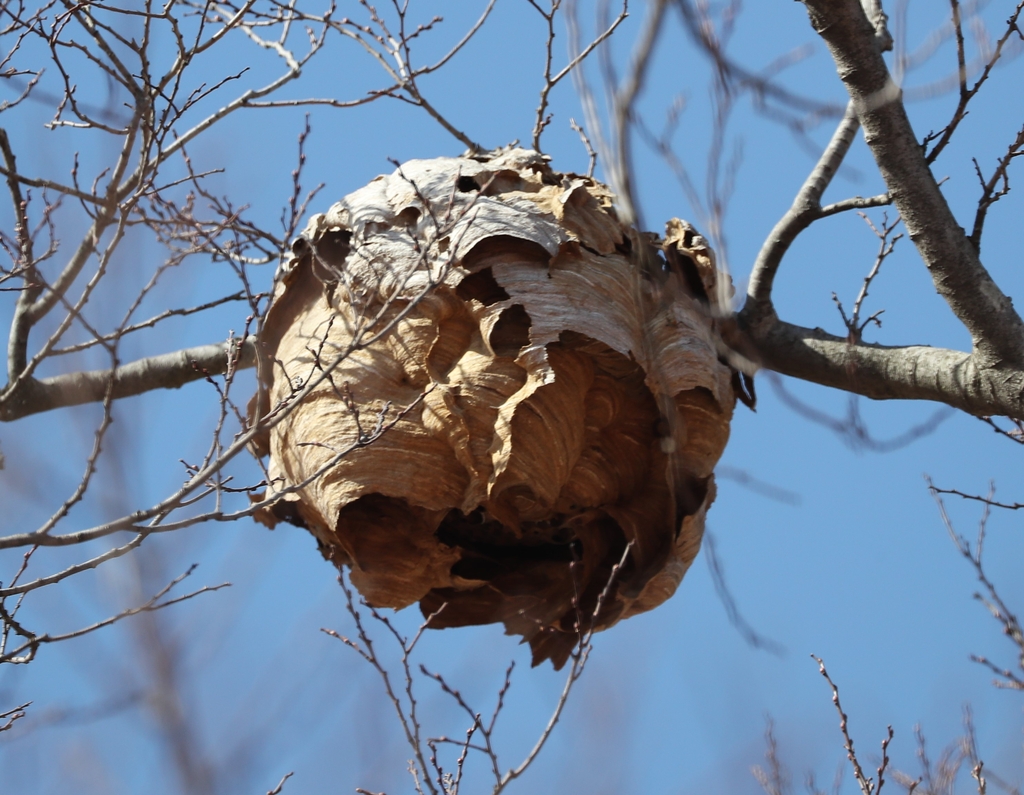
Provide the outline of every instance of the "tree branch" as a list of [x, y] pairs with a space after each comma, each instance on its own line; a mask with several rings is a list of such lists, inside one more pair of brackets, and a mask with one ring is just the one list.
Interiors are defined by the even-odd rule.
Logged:
[[851, 342], [848, 337], [838, 337], [817, 329], [809, 329], [780, 321], [768, 306], [769, 317], [753, 320], [760, 327], [755, 341], [764, 366], [783, 374], [875, 399], [911, 399], [941, 402], [976, 416], [1006, 416], [1019, 419], [1024, 417], [1024, 373], [981, 367], [973, 354], [921, 345], [896, 347]]
[[27, 215], [27, 204], [21, 191], [17, 173], [16, 159], [5, 130], [0, 129], [0, 150], [6, 167], [3, 172], [6, 177], [14, 211], [18, 261], [16, 265], [24, 269], [23, 278], [25, 285], [18, 298], [8, 343], [8, 379], [13, 380], [25, 368], [27, 361], [27, 344], [30, 324], [25, 317], [41, 289], [35, 267], [33, 248], [33, 239]]
[[770, 302], [774, 277], [785, 254], [800, 233], [823, 215], [821, 198], [841, 164], [853, 141], [859, 125], [852, 100], [831, 139], [831, 140], [795, 198], [789, 211], [779, 220], [762, 246], [752, 271], [748, 288], [748, 300], [755, 302]]
[[0, 421], [11, 421], [53, 409], [105, 400], [111, 381], [110, 397], [114, 399], [137, 395], [155, 389], [175, 389], [191, 382], [232, 370], [254, 366], [256, 359], [256, 339], [251, 336], [243, 340], [236, 340], [190, 348], [137, 360], [112, 369], [76, 372], [42, 379], [32, 379], [21, 382], [10, 392], [0, 396]]
[[975, 160], [975, 167], [982, 185], [982, 195], [979, 200], [970, 239], [975, 249], [980, 253], [982, 234], [987, 213], [990, 207], [1010, 191], [1008, 170], [1011, 162], [1014, 158], [1024, 155], [1024, 127], [1022, 127], [1008, 148], [1006, 154], [1001, 157], [995, 170], [989, 180], [985, 181]]
[[612, 112], [612, 126], [615, 138], [615, 156], [604, 161], [605, 168], [608, 172], [622, 212], [627, 223], [639, 222], [638, 209], [633, 188], [631, 133], [635, 105], [643, 88], [659, 35], [664, 28], [664, 19], [669, 0], [655, 0], [645, 18], [642, 30], [634, 47], [628, 72], [622, 83], [614, 92]]
[[912, 128], [898, 88], [890, 76], [874, 33], [858, 0], [805, 0], [811, 23], [826, 42], [856, 110], [868, 144], [910, 236], [932, 276], [935, 287], [971, 335], [979, 366], [1024, 365], [1024, 323], [985, 269], [942, 194]]

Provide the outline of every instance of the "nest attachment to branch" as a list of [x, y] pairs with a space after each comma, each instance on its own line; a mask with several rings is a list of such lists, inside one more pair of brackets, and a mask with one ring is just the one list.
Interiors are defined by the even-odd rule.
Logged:
[[[535, 664], [547, 658], [562, 666], [581, 635], [656, 606], [673, 594], [700, 546], [706, 510], [715, 496], [713, 469], [727, 441], [737, 375], [722, 359], [717, 323], [730, 289], [702, 238], [685, 221], [669, 221], [664, 240], [620, 224], [607, 187], [589, 178], [555, 172], [532, 150], [507, 149], [481, 156], [410, 161], [313, 217], [282, 270], [261, 336], [260, 392], [253, 401], [252, 418], [268, 427], [255, 452], [269, 456], [270, 496], [278, 501], [259, 513], [267, 525], [283, 519], [310, 529], [331, 562], [351, 568], [351, 581], [372, 606], [400, 608], [417, 601], [434, 628], [498, 622], [530, 643]], [[625, 564], [613, 579], [612, 568], [625, 556]]]

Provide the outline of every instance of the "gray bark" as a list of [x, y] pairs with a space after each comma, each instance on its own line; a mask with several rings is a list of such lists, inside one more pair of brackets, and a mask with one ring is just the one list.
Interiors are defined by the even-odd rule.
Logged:
[[1024, 326], [1010, 299], [999, 289], [980, 260], [978, 252], [954, 216], [927, 164], [924, 151], [910, 124], [900, 93], [885, 65], [874, 25], [868, 21], [860, 0], [805, 0], [811, 23], [829, 47], [867, 143], [906, 228], [939, 293], [972, 336], [972, 352], [964, 353], [918, 346], [887, 348], [806, 329], [780, 321], [771, 302], [771, 282], [788, 246], [801, 231], [824, 214], [818, 201], [847, 148], [836, 146], [850, 129], [848, 116], [789, 211], [772, 232], [755, 266], [746, 303], [737, 320], [761, 362], [778, 372], [874, 398], [926, 399], [941, 402], [979, 416], [1000, 415], [1024, 419], [1021, 389], [1024, 382]]
[[12, 421], [29, 415], [64, 407], [132, 396], [156, 389], [173, 389], [210, 376], [223, 374], [230, 369], [239, 369], [254, 366], [256, 358], [255, 336], [244, 340], [206, 345], [141, 359], [112, 369], [76, 372], [42, 379], [29, 378], [0, 396], [0, 421]]

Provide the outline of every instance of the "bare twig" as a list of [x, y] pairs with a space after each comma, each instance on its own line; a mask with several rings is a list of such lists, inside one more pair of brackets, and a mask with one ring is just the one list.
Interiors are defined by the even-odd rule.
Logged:
[[892, 233], [899, 223], [898, 217], [890, 224], [887, 214], [883, 214], [883, 222], [880, 229], [863, 213], [858, 213], [868, 225], [879, 240], [879, 249], [872, 267], [863, 282], [860, 292], [855, 300], [851, 314], [847, 317], [842, 304], [834, 292], [833, 297], [847, 330], [852, 345], [862, 340], [864, 329], [873, 322], [879, 327], [882, 326], [880, 316], [885, 310], [874, 312], [864, 320], [860, 320], [861, 311], [871, 284], [878, 274], [883, 263], [893, 252], [896, 242], [902, 238], [902, 234], [893, 236]]
[[881, 792], [884, 782], [884, 776], [890, 760], [887, 753], [888, 747], [894, 735], [892, 727], [887, 727], [887, 735], [882, 742], [882, 759], [876, 771], [877, 777], [877, 784], [875, 779], [866, 775], [856, 754], [853, 740], [848, 730], [848, 717], [841, 707], [838, 688], [829, 675], [821, 658], [810, 655], [818, 664], [820, 673], [827, 681], [832, 691], [832, 700], [840, 719], [840, 728], [844, 741], [844, 747], [847, 752], [847, 757], [852, 765], [855, 778], [863, 795], [874, 795]]
[[[628, 0], [623, 0], [622, 10], [608, 26], [570, 59], [569, 63], [553, 75], [553, 47], [555, 36], [555, 19], [563, 0], [549, 0], [550, 4], [547, 9], [542, 8], [536, 0], [527, 0], [543, 18], [547, 27], [544, 74], [544, 84], [541, 90], [539, 103], [536, 113], [536, 118], [532, 133], [532, 145], [535, 150], [541, 151], [541, 136], [553, 117], [548, 112], [550, 92], [567, 76], [582, 64], [584, 60], [609, 38], [628, 16]], [[589, 142], [572, 120], [570, 122], [586, 143], [588, 151], [592, 153]], [[594, 168], [591, 162], [591, 173]]]
[[713, 533], [706, 528], [703, 541], [703, 547], [716, 592], [726, 611], [730, 624], [736, 629], [747, 644], [754, 648], [763, 650], [780, 657], [785, 656], [785, 648], [779, 643], [756, 632], [741, 614], [725, 578], [724, 568], [717, 550], [717, 541]]
[[1018, 507], [1011, 505], [1003, 505], [994, 501], [994, 486], [990, 487], [989, 497], [981, 499], [983, 506], [979, 520], [977, 536], [973, 548], [969, 541], [955, 530], [952, 521], [948, 515], [941, 494], [951, 492], [938, 489], [926, 475], [929, 490], [936, 502], [944, 525], [962, 557], [969, 561], [986, 593], [975, 593], [974, 598], [981, 602], [1000, 625], [1003, 633], [1016, 647], [1019, 672], [997, 665], [984, 656], [972, 655], [971, 659], [989, 669], [997, 678], [992, 683], [997, 687], [1024, 691], [1024, 631], [1016, 615], [1010, 610], [985, 572], [983, 564], [983, 552], [988, 518], [992, 507]]
[[957, 789], [957, 783], [962, 771], [969, 771], [978, 786], [983, 786], [978, 777], [989, 779], [1001, 790], [1011, 795], [1020, 795], [1020, 788], [987, 770], [985, 776], [981, 776], [984, 765], [979, 754], [972, 712], [969, 706], [963, 708], [964, 733], [944, 748], [935, 761], [929, 757], [923, 731], [919, 725], [915, 727], [916, 753], [921, 773], [915, 777], [899, 770], [893, 770], [893, 779], [911, 795], [952, 795]]
[[12, 728], [16, 721], [25, 717], [27, 708], [33, 703], [29, 701], [18, 706], [0, 713], [0, 732], [6, 731]]
[[216, 591], [231, 585], [225, 582], [215, 586], [206, 586], [180, 596], [161, 601], [175, 586], [192, 574], [197, 566], [193, 565], [184, 573], [173, 580], [142, 605], [124, 610], [117, 614], [82, 628], [65, 633], [53, 634], [46, 633], [38, 635], [27, 630], [15, 621], [12, 613], [8, 611], [0, 598], [0, 614], [5, 630], [9, 626], [25, 640], [13, 649], [0, 649], [0, 663], [27, 663], [33, 660], [40, 646], [81, 637], [135, 615], [156, 611], [193, 598], [204, 593]]
[[923, 142], [926, 147], [934, 141], [936, 143], [927, 154], [926, 160], [929, 164], [934, 162], [951, 140], [959, 125], [967, 114], [967, 107], [987, 81], [993, 69], [1003, 54], [1006, 45], [1014, 34], [1024, 39], [1018, 26], [1018, 21], [1024, 9], [1024, 2], [1019, 2], [1007, 20], [1005, 32], [1000, 36], [973, 86], [967, 87], [967, 72], [959, 4], [956, 0], [950, 0], [956, 35], [957, 46], [956, 50], [958, 67], [957, 71], [959, 92], [959, 99], [950, 121], [941, 131], [927, 135]]
[[847, 412], [845, 418], [834, 417], [797, 398], [786, 386], [782, 378], [774, 373], [767, 373], [766, 377], [774, 392], [785, 405], [807, 419], [825, 427], [834, 433], [851, 449], [886, 453], [901, 449], [934, 432], [944, 422], [952, 416], [953, 412], [949, 407], [942, 407], [933, 412], [929, 418], [917, 424], [895, 437], [879, 440], [872, 436], [860, 413], [860, 405], [856, 396], [851, 396], [847, 402]]
[[[333, 630], [323, 629], [324, 633], [341, 641], [364, 659], [380, 676], [414, 759], [410, 767], [417, 792], [427, 791], [435, 795], [456, 795], [470, 751], [478, 753], [487, 759], [494, 781], [491, 795], [498, 795], [513, 781], [522, 776], [538, 757], [560, 719], [574, 684], [582, 674], [592, 648], [592, 639], [599, 615], [632, 549], [632, 543], [626, 545], [621, 558], [613, 568], [588, 620], [581, 616], [577, 622], [577, 642], [570, 656], [571, 664], [561, 693], [550, 717], [532, 749], [517, 766], [502, 772], [497, 749], [493, 742], [493, 733], [511, 683], [513, 664], [508, 667], [490, 719], [485, 722], [480, 713], [472, 708], [457, 688], [451, 686], [444, 676], [419, 665], [419, 673], [437, 683], [443, 692], [452, 698], [469, 719], [470, 723], [463, 738], [455, 739], [447, 736], [424, 737], [421, 721], [418, 715], [411, 658], [419, 639], [444, 606], [426, 618], [411, 639], [403, 636], [389, 619], [363, 601], [357, 606], [352, 591], [341, 577], [339, 582], [345, 594], [347, 606], [356, 628], [356, 639], [351, 639]], [[399, 664], [404, 685], [401, 689], [393, 682], [393, 676], [376, 650], [374, 640], [364, 624], [360, 606], [368, 610], [371, 616], [395, 642], [400, 653]], [[438, 746], [452, 745], [459, 749], [454, 773], [446, 772], [438, 757]]]
[[786, 504], [795, 506], [801, 504], [801, 494], [759, 479], [743, 469], [727, 465], [721, 465], [715, 469], [716, 478], [723, 478], [734, 482], [747, 489], [770, 499]]
[[570, 118], [570, 127], [579, 134], [580, 139], [586, 150], [588, 155], [588, 168], [586, 176], [592, 179], [597, 159], [597, 154], [592, 145], [583, 128], [574, 119]]
[[272, 789], [267, 792], [267, 795], [279, 795], [283, 790], [285, 784], [288, 779], [294, 775], [292, 771], [283, 776], [276, 786]]
[[1024, 154], [1024, 127], [1022, 127], [1005, 153], [999, 160], [996, 168], [989, 179], [985, 180], [975, 159], [975, 167], [982, 189], [982, 195], [979, 199], [973, 227], [970, 238], [976, 250], [980, 252], [983, 229], [989, 208], [1010, 191], [1008, 169], [1012, 160]]
[[752, 773], [767, 795], [790, 795], [790, 778], [788, 772], [779, 756], [777, 743], [774, 733], [774, 723], [770, 717], [766, 721], [765, 738], [767, 749], [764, 755], [768, 765], [767, 771], [759, 765], [752, 768]]

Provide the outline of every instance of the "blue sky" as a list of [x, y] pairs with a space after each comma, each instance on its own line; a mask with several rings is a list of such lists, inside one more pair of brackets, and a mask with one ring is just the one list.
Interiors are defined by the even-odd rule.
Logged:
[[[971, 652], [1013, 664], [1012, 648], [973, 595], [975, 578], [950, 541], [923, 480], [978, 493], [993, 479], [1002, 498], [1022, 501], [1020, 452], [977, 419], [956, 415], [907, 448], [883, 454], [855, 448], [782, 404], [760, 377], [757, 413], [738, 407], [723, 465], [797, 495], [798, 503], [774, 501], [726, 477], [708, 517], [732, 594], [750, 625], [785, 648], [781, 657], [748, 646], [728, 621], [702, 553], [671, 602], [597, 636], [592, 659], [549, 746], [517, 788], [530, 793], [759, 793], [749, 768], [763, 761], [765, 717], [770, 715], [797, 789], [809, 769], [826, 788], [844, 754], [830, 694], [809, 655], [821, 655], [839, 686], [859, 753], [873, 761], [888, 724], [896, 733], [890, 752], [896, 766], [916, 775], [914, 726], [922, 725], [933, 757], [961, 732], [962, 707], [971, 704], [986, 765], [1014, 783], [1023, 776], [1021, 694], [996, 691]], [[219, 773], [222, 792], [266, 792], [285, 772], [296, 772], [284, 792], [413, 791], [404, 765], [408, 755], [373, 671], [320, 627], [352, 632], [335, 575], [304, 530], [241, 523], [203, 526], [153, 541], [141, 562], [110, 567], [25, 606], [32, 620], [65, 629], [109, 612], [129, 596], [132, 583], [168, 579], [198, 561], [197, 584], [230, 581], [235, 585], [159, 614], [159, 629], [179, 651], [182, 704], [193, 741]], [[19, 792], [178, 792], [170, 758], [141, 701], [119, 705], [117, 695], [145, 689], [144, 637], [128, 624], [44, 651], [31, 667], [0, 670], [0, 706], [34, 700], [24, 731], [0, 737], [0, 776]], [[529, 139], [540, 84], [543, 26], [525, 0], [500, 0], [488, 25], [445, 69], [423, 81], [423, 91], [453, 121], [486, 146]], [[110, 450], [95, 497], [70, 519], [78, 527], [153, 502], [181, 481], [180, 463], [204, 450], [216, 405], [208, 384], [119, 403]], [[353, 110], [312, 109], [306, 184], [326, 183], [312, 209], [319, 210], [405, 159], [458, 154], [463, 147], [418, 109], [385, 99]], [[544, 668], [530, 670], [527, 651], [494, 626], [426, 634], [422, 657], [488, 712], [509, 660], [518, 663], [498, 738], [504, 764], [516, 764], [545, 724], [564, 677]], [[730, 265], [739, 291], [764, 238], [814, 163], [805, 145], [742, 101], [728, 133], [743, 155], [726, 221]], [[97, 412], [89, 407], [0, 427], [2, 532], [19, 532], [50, 513], [78, 479]], [[830, 294], [852, 303], [878, 244], [860, 219], [851, 215], [823, 221], [800, 238], [782, 266], [775, 297], [782, 318], [838, 333], [842, 326]], [[272, 226], [288, 194], [303, 109], [240, 114], [190, 153], [200, 168], [225, 167], [218, 184]], [[963, 226], [971, 224], [978, 188], [970, 157], [989, 169], [1020, 126], [1020, 60], [998, 68], [936, 171]], [[731, 52], [752, 70], [807, 44], [811, 54], [782, 75], [786, 85], [823, 100], [843, 103], [843, 88], [800, 3], [750, 4], [739, 17]], [[968, 337], [942, 303], [906, 238], [872, 287], [868, 310], [886, 309], [873, 341], [967, 348]], [[663, 38], [640, 109], [655, 130], [678, 94], [688, 100], [676, 148], [700, 181], [710, 140], [707, 67], [674, 19]], [[292, 95], [355, 97], [387, 80], [359, 48], [337, 41], [308, 70]], [[1020, 294], [1020, 193], [1012, 193], [991, 210], [983, 260], [1007, 293]], [[997, 513], [990, 519], [987, 568], [1009, 605], [1024, 606], [1023, 537], [1017, 516]], [[663, 162], [638, 142], [636, 176], [644, 216], [653, 228], [673, 216], [696, 217]], [[70, 147], [81, 149], [87, 167], [110, 151], [37, 128], [50, 115], [42, 108], [11, 135], [29, 163], [59, 171]], [[556, 169], [586, 170], [586, 155], [567, 120], [583, 114], [567, 80], [553, 92], [554, 120], [544, 139]], [[424, 60], [459, 38], [482, 4], [412, 0], [419, 18], [446, 17], [424, 42]], [[238, 37], [199, 65], [209, 83], [245, 63], [254, 82], [273, 72], [272, 57]], [[860, 401], [860, 409], [875, 438], [893, 438], [931, 414], [933, 405]], [[882, 185], [860, 140], [826, 198], [876, 194]], [[221, 339], [243, 319], [225, 312], [150, 340], [160, 350]], [[225, 277], [196, 260], [158, 299], [169, 303], [196, 301]], [[458, 735], [465, 721], [427, 681], [420, 688], [426, 731]], [[947, 92], [908, 105], [918, 135], [944, 125], [956, 100]], [[911, 3], [905, 37], [913, 48], [942, 23], [945, 7]], [[820, 410], [843, 416], [847, 395], [789, 380], [786, 388]], [[955, 54], [948, 41], [905, 84], [925, 85], [952, 72]], [[640, 2], [612, 42], [621, 69], [644, 8]], [[951, 501], [947, 505], [959, 531], [974, 537], [979, 506]], [[153, 250], [142, 243], [119, 266], [127, 282], [141, 278]], [[981, 15], [996, 32], [1011, 4], [992, 0]], [[411, 631], [420, 618], [413, 609], [394, 619]], [[831, 132], [827, 121], [809, 133], [820, 147]], [[565, 62], [565, 34], [560, 27], [556, 55]], [[581, 3], [581, 19], [591, 25], [592, 4]], [[270, 285], [269, 266], [252, 277]], [[843, 792], [856, 791], [848, 772]]]

